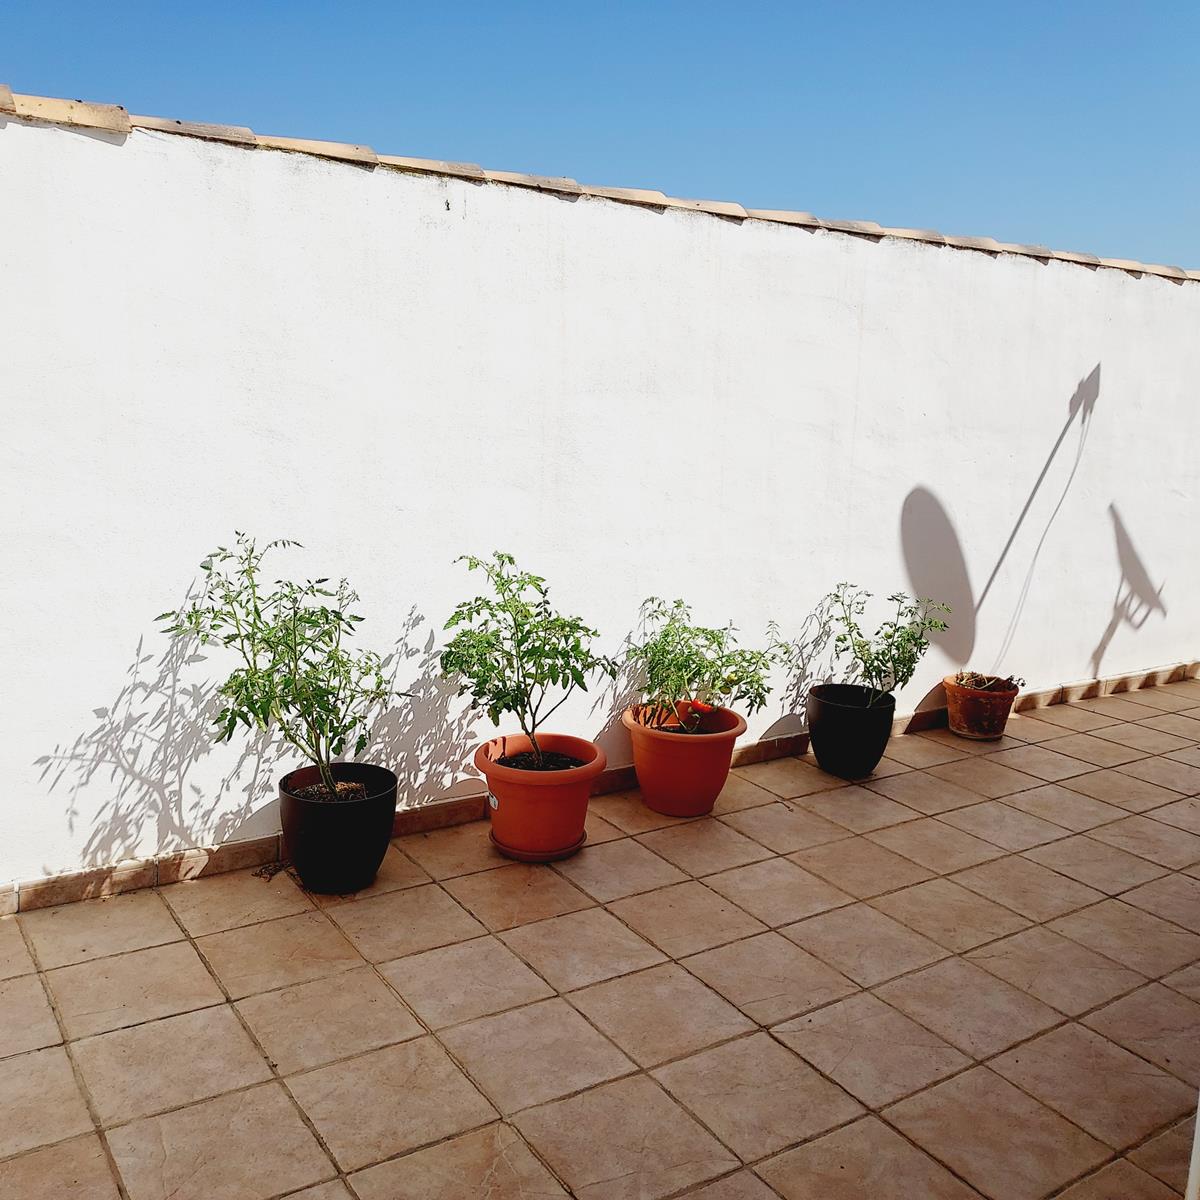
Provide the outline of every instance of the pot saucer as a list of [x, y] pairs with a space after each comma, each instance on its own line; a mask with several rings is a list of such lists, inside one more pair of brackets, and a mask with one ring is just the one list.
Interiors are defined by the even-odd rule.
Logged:
[[506, 857], [525, 863], [543, 863], [561, 860], [570, 857], [579, 851], [587, 840], [586, 831], [575, 844], [565, 848], [551, 851], [537, 852], [526, 851], [506, 846], [496, 839], [494, 832], [489, 832], [489, 839], [499, 852]]

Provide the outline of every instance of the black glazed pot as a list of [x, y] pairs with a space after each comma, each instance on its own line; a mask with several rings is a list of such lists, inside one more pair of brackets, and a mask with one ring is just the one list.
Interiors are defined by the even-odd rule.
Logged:
[[806, 706], [811, 748], [822, 771], [848, 779], [860, 779], [870, 775], [882, 757], [892, 730], [896, 698], [890, 692], [869, 706], [868, 699], [877, 694], [865, 686], [853, 684], [819, 684], [809, 690]]
[[364, 783], [367, 796], [357, 800], [331, 802], [304, 798], [295, 793], [321, 780], [315, 765], [294, 770], [280, 779], [278, 787], [285, 856], [290, 860], [308, 891], [329, 894], [347, 894], [369, 886], [374, 880], [391, 840], [397, 800], [397, 777], [391, 770], [367, 763], [343, 762], [331, 764], [335, 780]]

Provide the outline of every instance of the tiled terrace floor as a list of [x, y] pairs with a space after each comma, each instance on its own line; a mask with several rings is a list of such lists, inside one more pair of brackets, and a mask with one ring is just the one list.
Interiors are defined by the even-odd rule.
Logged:
[[1200, 682], [1016, 717], [1003, 744], [971, 744], [941, 732], [895, 739], [876, 778], [848, 787], [798, 758], [738, 769], [710, 819], [684, 823], [655, 816], [630, 793], [595, 800], [587, 849], [553, 868], [507, 864], [491, 851], [482, 822], [399, 841], [371, 894], [335, 901], [307, 896], [285, 873], [267, 881], [244, 872], [26, 914], [0, 922], [0, 1197], [84, 1200], [268, 1200], [445, 1200], [547, 1197], [857, 1200], [1034, 1200], [1161, 1200], [1183, 1190], [1200, 1064]]

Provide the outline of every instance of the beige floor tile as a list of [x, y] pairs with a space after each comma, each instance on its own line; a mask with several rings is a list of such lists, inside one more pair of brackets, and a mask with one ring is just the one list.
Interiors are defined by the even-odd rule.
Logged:
[[553, 996], [553, 990], [506, 947], [492, 937], [484, 937], [428, 951], [394, 961], [383, 966], [381, 971], [410, 1006], [429, 1026], [436, 1029]]
[[1037, 1200], [1101, 1162], [1110, 1154], [1107, 1148], [984, 1067], [978, 1067], [899, 1103], [884, 1114], [892, 1124], [992, 1200]]
[[157, 1116], [143, 1119], [109, 1132], [109, 1144], [131, 1200], [210, 1200], [218, 1196], [249, 1200], [261, 1200], [334, 1176], [334, 1168], [278, 1084], [267, 1084]]
[[594, 846], [598, 845], [627, 836], [625, 832], [596, 814], [589, 808], [585, 823], [586, 844]]
[[1124, 724], [1116, 726], [1110, 726], [1098, 731], [1094, 736], [1128, 748], [1138, 750], [1146, 754], [1163, 754], [1182, 749], [1189, 745], [1187, 739], [1138, 724]]
[[58, 1044], [62, 1038], [41, 981], [36, 975], [27, 975], [0, 982], [0, 1058]]
[[1049, 928], [1147, 976], [1154, 977], [1166, 974], [1200, 958], [1200, 938], [1148, 913], [1117, 900], [1110, 899], [1055, 920], [1049, 924]]
[[1140, 1168], [1171, 1187], [1181, 1194], [1186, 1186], [1190, 1158], [1194, 1136], [1194, 1117], [1147, 1141], [1144, 1145], [1128, 1153], [1128, 1158]]
[[780, 930], [786, 937], [862, 986], [870, 986], [946, 957], [947, 950], [866, 904], [861, 903], [818, 915]]
[[362, 965], [362, 959], [347, 939], [320, 913], [310, 912], [255, 925], [232, 929], [197, 939], [197, 945], [233, 999], [330, 975]]
[[821, 770], [816, 766], [795, 757], [772, 760], [739, 768], [738, 772], [741, 777], [771, 792], [780, 799], [792, 799], [844, 785], [844, 781]]
[[963, 759], [970, 753], [969, 749], [955, 742], [923, 736], [892, 736], [887, 747], [887, 756], [913, 769], [922, 769]]
[[0, 1158], [66, 1139], [92, 1130], [93, 1125], [65, 1051], [60, 1047], [52, 1047], [0, 1061], [0, 1111], [5, 1115], [0, 1122]]
[[782, 1153], [755, 1168], [785, 1200], [952, 1200], [974, 1200], [978, 1195], [932, 1159], [871, 1115], [811, 1142]]
[[1002, 751], [989, 757], [990, 761], [1024, 772], [1046, 782], [1057, 782], [1095, 770], [1091, 764], [1056, 752], [1041, 745], [1028, 745], [1023, 747]]
[[773, 793], [745, 779], [736, 771], [731, 771], [724, 786], [715, 803], [712, 812], [715, 817], [775, 802], [777, 798]]
[[635, 1065], [561, 998], [555, 997], [526, 1007], [483, 1018], [444, 1031], [438, 1036], [498, 1109], [506, 1114], [547, 1102], [632, 1072]]
[[712, 1183], [684, 1193], [688, 1200], [776, 1200], [776, 1194], [764, 1183], [748, 1170], [742, 1170]]
[[1056, 704], [1037, 709], [1036, 718], [1045, 723], [1056, 725], [1063, 729], [1082, 733], [1120, 723], [1121, 717], [1094, 712], [1072, 704]]
[[1200, 1004], [1156, 983], [1151, 984], [1114, 1002], [1082, 1019], [1083, 1023], [1113, 1041], [1195, 1086], [1200, 1086]]
[[320, 908], [327, 908], [353, 900], [366, 899], [390, 892], [429, 883], [429, 874], [394, 846], [388, 848], [375, 879], [371, 884], [355, 893], [336, 895], [309, 893], [309, 899]]
[[32, 942], [41, 966], [45, 970], [111, 955], [182, 940], [183, 934], [158, 895], [149, 889], [103, 899], [88, 900], [22, 913], [18, 919]]
[[[911, 767], [885, 755], [879, 762], [866, 780], [881, 779], [904, 773], [912, 769]], [[812, 761], [812, 765], [815, 765], [815, 757]]]
[[1179, 793], [1115, 770], [1101, 770], [1071, 778], [1064, 785], [1071, 790], [1132, 812], [1140, 812], [1159, 807], [1179, 799]]
[[684, 961], [683, 965], [761, 1025], [770, 1025], [855, 992], [857, 988], [853, 982], [776, 933], [767, 933], [699, 954]]
[[1011, 806], [1007, 801], [1016, 797], [1008, 797], [1005, 802], [991, 801], [941, 814], [940, 821], [1011, 851], [1020, 851], [1064, 837], [1067, 831], [1062, 827]]
[[1120, 695], [1125, 699], [1144, 707], [1149, 707], [1161, 712], [1182, 711], [1200, 706], [1200, 700], [1194, 697], [1178, 693], [1169, 686], [1162, 686], [1135, 690]]
[[1187, 997], [1194, 1000], [1200, 1000], [1200, 963], [1195, 963], [1163, 978], [1162, 982]]
[[1196, 720], [1196, 710], [1190, 710], [1185, 713], [1170, 713], [1140, 721], [1143, 726], [1178, 736], [1193, 744], [1200, 742], [1200, 720]]
[[947, 948], [959, 953], [1028, 926], [1028, 921], [996, 903], [947, 879], [935, 879], [874, 899], [871, 906]]
[[860, 836], [854, 838], [817, 847], [788, 856], [791, 861], [853, 896], [862, 899], [930, 878], [931, 872], [902, 856]]
[[5, 980], [33, 973], [36, 968], [29, 954], [16, 916], [0, 918], [0, 980]]
[[853, 897], [785, 859], [775, 858], [706, 877], [704, 884], [771, 927], [796, 921], [834, 907], [852, 902]]
[[0, 1195], [18, 1200], [119, 1200], [119, 1193], [106, 1155], [98, 1137], [89, 1135], [55, 1146], [33, 1151], [0, 1164]]
[[674, 964], [664, 964], [645, 971], [606, 982], [570, 994], [569, 1000], [641, 1067], [653, 1066], [753, 1030], [754, 1026], [742, 1013], [688, 972]]
[[1127, 813], [1125, 809], [1089, 797], [1058, 784], [1046, 784], [1037, 788], [1007, 797], [1005, 803], [1008, 807], [1017, 809], [1073, 832], [1082, 832], [1103, 824], [1120, 819]]
[[954, 881], [1035, 921], [1044, 921], [1103, 899], [1103, 893], [1078, 882], [1020, 856], [1010, 856], [972, 867], [951, 877]]
[[1145, 710], [1148, 705], [1140, 698], [1152, 693], [1148, 690], [1135, 690], [1117, 695], [1110, 695], [1083, 699], [1073, 702], [1073, 707], [1115, 719], [1120, 722], [1130, 722], [1143, 719], [1148, 715]]
[[1152, 819], [1200, 835], [1200, 798], [1186, 798], [1153, 810], [1149, 815]]
[[970, 739], [956, 735], [948, 727], [922, 731], [919, 735], [921, 738], [933, 741], [942, 746], [961, 750], [965, 755], [978, 756], [995, 753], [1004, 749], [1014, 748], [1026, 743], [1006, 734], [998, 739], [988, 740]]
[[978, 1058], [990, 1056], [1061, 1021], [1059, 1014], [1041, 1002], [962, 959], [951, 959], [877, 988], [877, 995], [966, 1053]]
[[289, 1074], [421, 1035], [424, 1029], [372, 969], [365, 967], [333, 976], [245, 998], [236, 1006], [281, 1074]]
[[783, 802], [761, 806], [725, 817], [724, 822], [743, 834], [778, 854], [784, 854], [849, 837], [847, 829], [803, 808]]
[[106, 1126], [157, 1113], [270, 1079], [269, 1067], [228, 1004], [87, 1038], [75, 1044], [73, 1051], [101, 1122]]
[[861, 993], [774, 1027], [773, 1035], [871, 1108], [879, 1108], [969, 1065], [971, 1060], [952, 1046], [869, 993]]
[[1006, 726], [1006, 739], [1011, 738], [1025, 744], [1038, 744], [1044, 741], [1063, 736], [1064, 732], [1062, 727], [1038, 719], [1041, 709], [1011, 714]]
[[567, 1195], [510, 1126], [498, 1123], [358, 1172], [351, 1181], [360, 1200], [464, 1200], [468, 1197], [484, 1197], [488, 1200], [546, 1200]]
[[326, 1183], [313, 1186], [297, 1193], [290, 1193], [285, 1200], [355, 1200], [348, 1189], [347, 1185], [340, 1180], [332, 1180]]
[[392, 1046], [290, 1078], [286, 1083], [343, 1170], [351, 1171], [493, 1121], [497, 1113], [431, 1036]]
[[794, 802], [808, 810], [857, 834], [868, 832], [914, 819], [922, 814], [858, 784], [804, 797]]
[[1012, 768], [996, 763], [988, 756], [977, 756], [926, 769], [927, 774], [962, 787], [980, 797], [993, 799], [1038, 786], [1041, 780]]
[[458, 902], [490, 930], [497, 931], [593, 906], [595, 902], [547, 866], [515, 863], [505, 867], [448, 880], [444, 886]]
[[[1174, 748], [1170, 752], [1165, 754], [1165, 758], [1195, 767], [1200, 767], [1200, 746], [1186, 745]], [[1182, 741], [1185, 739], [1177, 739]]]
[[475, 937], [485, 932], [485, 928], [438, 886], [428, 884], [329, 909], [330, 914], [350, 940], [369, 961], [381, 962]]
[[[1187, 795], [1200, 794], [1200, 768], [1171, 758], [1153, 757], [1126, 764], [1118, 769], [1123, 774]], [[1199, 732], [1200, 722], [1193, 722]]]
[[1168, 875], [1122, 894], [1122, 901], [1200, 934], [1200, 881], [1184, 875]]
[[594, 797], [589, 801], [589, 810], [626, 834], [636, 834], [681, 823], [685, 819], [671, 817], [656, 812], [647, 807], [639, 790], [633, 790]]
[[[736, 818], [723, 820], [705, 819], [640, 835], [637, 841], [691, 876], [701, 876], [770, 857], [770, 850], [731, 828], [727, 822]], [[785, 807], [779, 804], [770, 808], [755, 808], [747, 811], [746, 818], [757, 818], [760, 814]]]
[[1004, 853], [1003, 849], [975, 836], [954, 828], [934, 818], [925, 818], [870, 833], [864, 836], [880, 845], [910, 859], [929, 870], [941, 874], [957, 871], [1000, 856]]
[[573, 989], [659, 963], [664, 957], [661, 952], [629, 930], [607, 911], [593, 909], [549, 919], [504, 932], [500, 939], [560, 991]]
[[[1072, 757], [1099, 768], [1112, 768], [1146, 757], [1148, 752], [1127, 746], [1098, 735], [1078, 733], [1044, 743], [1046, 749]], [[1115, 726], [1109, 728], [1120, 729], [1126, 726]], [[1108, 732], [1102, 729], [1100, 735]]]
[[1178, 1194], [1125, 1159], [1121, 1159], [1107, 1165], [1059, 1194], [1059, 1200], [1177, 1200]]
[[653, 1076], [744, 1161], [754, 1160], [849, 1120], [863, 1111], [857, 1101], [822, 1077], [795, 1054], [763, 1032], [709, 1049], [651, 1072]]
[[1032, 996], [1068, 1015], [1077, 1015], [1138, 986], [1143, 976], [1046, 928], [1038, 927], [1021, 932], [973, 952], [968, 957], [970, 961]]
[[481, 820], [399, 838], [393, 843], [404, 853], [435, 879], [442, 879], [504, 865], [508, 860], [501, 856], [489, 840], [490, 821]]
[[1120, 821], [1090, 831], [1090, 837], [1166, 867], [1180, 869], [1200, 861], [1200, 836], [1143, 815], [1131, 815]]
[[992, 1069], [1096, 1138], [1119, 1150], [1129, 1147], [1167, 1123], [1194, 1110], [1196, 1098], [1194, 1089], [1082, 1026], [1071, 1024], [1051, 1031], [1001, 1055], [990, 1063]]
[[[900, 803], [909, 808], [924, 815], [931, 815], [979, 803], [980, 795], [956, 783], [938, 777], [922, 770], [909, 772], [902, 775], [867, 782], [868, 789]], [[968, 759], [962, 761], [973, 762], [977, 760]]]
[[640, 1076], [597, 1087], [574, 1097], [524, 1111], [515, 1118], [515, 1124], [531, 1145], [581, 1200], [658, 1200], [735, 1169], [739, 1161], [648, 1078]]
[[614, 915], [671, 957], [678, 958], [765, 931], [766, 926], [700, 882], [691, 881], [614, 902], [608, 906]]
[[1112, 895], [1163, 875], [1163, 868], [1117, 848], [1111, 847], [1086, 835], [1078, 835], [1023, 852], [1025, 857], [1070, 878]]
[[285, 871], [279, 871], [270, 879], [255, 875], [253, 871], [236, 871], [178, 883], [162, 889], [161, 895], [193, 937], [307, 911], [312, 907], [311, 902]]
[[682, 881], [687, 878], [685, 874], [650, 849], [631, 839], [624, 839], [592, 847], [587, 847], [571, 858], [556, 864], [556, 870], [594, 899], [605, 902]]
[[50, 972], [46, 976], [69, 1038], [79, 1038], [220, 1003], [226, 999], [192, 946], [182, 942], [124, 954], [86, 964], [77, 964]]

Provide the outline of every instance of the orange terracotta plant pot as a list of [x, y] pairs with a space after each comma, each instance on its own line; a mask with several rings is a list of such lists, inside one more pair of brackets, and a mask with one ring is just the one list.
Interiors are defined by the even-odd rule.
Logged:
[[586, 838], [585, 826], [589, 796], [598, 776], [606, 766], [605, 752], [588, 740], [566, 735], [546, 733], [537, 735], [542, 751], [553, 751], [581, 760], [584, 765], [566, 770], [540, 772], [506, 767], [495, 760], [528, 751], [531, 747], [528, 737], [521, 735], [498, 737], [478, 746], [473, 762], [488, 783], [492, 841], [501, 854], [524, 862], [547, 862], [569, 857], [581, 848]]
[[947, 702], [948, 727], [957, 735], [974, 740], [996, 740], [1002, 737], [1012, 705], [1018, 693], [1018, 689], [1000, 691], [969, 688], [955, 683], [955, 676], [946, 676], [943, 681]]
[[[690, 817], [705, 815], [711, 811], [728, 777], [735, 741], [746, 729], [746, 720], [731, 709], [707, 706], [701, 727], [705, 732], [694, 734], [671, 732], [672, 725], [646, 705], [626, 709], [621, 721], [631, 736], [635, 769], [644, 802], [652, 810], [669, 816]], [[690, 702], [679, 706], [689, 713], [693, 707]]]

